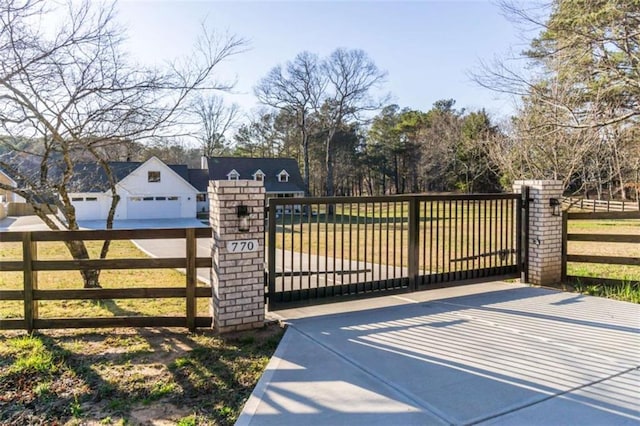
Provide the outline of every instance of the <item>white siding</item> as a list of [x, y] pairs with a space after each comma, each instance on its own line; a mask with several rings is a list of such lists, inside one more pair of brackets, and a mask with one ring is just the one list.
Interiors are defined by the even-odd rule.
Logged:
[[73, 207], [74, 206], [77, 220], [106, 220], [110, 204], [111, 198], [101, 193], [72, 193], [70, 196]]
[[[121, 197], [122, 212], [117, 219], [172, 218], [196, 218], [196, 197], [197, 191], [189, 184], [161, 161], [155, 158], [151, 158], [130, 174], [118, 184], [118, 192]], [[160, 182], [149, 182], [148, 171], [160, 171]], [[154, 197], [154, 200], [141, 201], [139, 206], [136, 201], [132, 201], [130, 197], [140, 197], [145, 198]], [[169, 201], [168, 197], [179, 197], [176, 201]], [[165, 200], [156, 200], [159, 198], [165, 197]], [[177, 201], [179, 207], [173, 204]], [[129, 212], [130, 207], [134, 210]]]

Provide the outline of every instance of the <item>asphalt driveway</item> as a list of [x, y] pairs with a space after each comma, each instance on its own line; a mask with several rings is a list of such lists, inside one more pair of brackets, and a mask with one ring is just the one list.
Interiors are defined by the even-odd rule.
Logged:
[[490, 283], [278, 312], [289, 325], [286, 334], [238, 421], [238, 425], [293, 425], [310, 424], [343, 425], [478, 424], [549, 425], [563, 424], [622, 425], [640, 424], [640, 305], [507, 283]]

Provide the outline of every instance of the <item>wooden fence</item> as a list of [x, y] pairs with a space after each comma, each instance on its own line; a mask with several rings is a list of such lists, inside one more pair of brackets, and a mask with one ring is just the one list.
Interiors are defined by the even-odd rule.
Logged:
[[568, 209], [579, 209], [584, 211], [597, 212], [621, 212], [636, 211], [640, 210], [640, 202], [636, 201], [624, 201], [602, 200], [587, 199], [581, 198], [565, 197], [563, 200], [563, 205]]
[[568, 220], [599, 220], [640, 219], [640, 212], [636, 211], [632, 212], [570, 212], [564, 211], [562, 218], [563, 231], [562, 240], [562, 278], [563, 282], [580, 280], [583, 281], [596, 281], [600, 283], [618, 283], [622, 281], [604, 278], [600, 278], [573, 276], [567, 276], [567, 262], [575, 262], [595, 264], [626, 265], [640, 266], [640, 258], [636, 257], [606, 256], [596, 255], [581, 255], [568, 253], [567, 247], [569, 241], [595, 242], [606, 243], [633, 243], [640, 244], [640, 235], [626, 234], [614, 234], [568, 233]]
[[[211, 327], [212, 317], [196, 317], [196, 298], [208, 298], [212, 296], [210, 287], [197, 287], [196, 267], [212, 267], [212, 257], [197, 257], [197, 238], [210, 238], [212, 234], [211, 228], [182, 228], [176, 229], [54, 231], [12, 232], [0, 232], [0, 242], [22, 242], [22, 261], [0, 261], [0, 271], [23, 271], [23, 290], [0, 290], [0, 302], [11, 300], [24, 302], [24, 319], [0, 319], [0, 330], [17, 329], [25, 329], [30, 332], [37, 329], [71, 328], [130, 327], [186, 327], [192, 331], [199, 327]], [[46, 241], [53, 242], [99, 240], [128, 240], [131, 239], [186, 239], [186, 257], [170, 258], [115, 259], [60, 260], [37, 260], [37, 243]], [[118, 288], [66, 289], [50, 290], [38, 289], [38, 271], [69, 271], [119, 269], [157, 269], [160, 268], [186, 268], [186, 286], [166, 288]], [[140, 299], [142, 298], [186, 298], [186, 313], [185, 317], [131, 316], [84, 318], [58, 318], [42, 319], [38, 317], [38, 301], [68, 300]]]

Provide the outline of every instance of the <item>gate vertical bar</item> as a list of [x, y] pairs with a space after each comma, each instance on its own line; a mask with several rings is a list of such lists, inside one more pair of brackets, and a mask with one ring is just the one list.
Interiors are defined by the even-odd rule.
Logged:
[[530, 188], [527, 186], [522, 186], [521, 195], [522, 216], [520, 229], [517, 231], [521, 234], [522, 262], [518, 262], [521, 267], [521, 282], [525, 283], [529, 283], [529, 273], [528, 269], [529, 261], [529, 214]]
[[410, 291], [416, 291], [417, 289], [418, 266], [419, 248], [419, 205], [417, 197], [412, 197], [409, 202], [409, 222], [408, 226], [409, 232], [408, 240], [409, 246], [408, 260], [409, 286]]
[[568, 211], [562, 211], [562, 249], [561, 272], [561, 281], [564, 283], [567, 279], [567, 260], [568, 238]]
[[275, 304], [275, 300], [276, 262], [276, 207], [274, 202], [270, 202], [268, 208], [268, 263], [267, 267], [268, 271], [267, 275], [268, 279], [268, 301], [271, 310]]

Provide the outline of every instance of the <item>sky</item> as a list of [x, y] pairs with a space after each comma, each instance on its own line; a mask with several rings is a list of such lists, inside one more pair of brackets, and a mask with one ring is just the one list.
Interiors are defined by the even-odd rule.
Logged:
[[487, 0], [465, 1], [252, 1], [125, 0], [118, 3], [118, 20], [127, 30], [127, 49], [135, 60], [148, 64], [173, 59], [190, 51], [203, 26], [219, 33], [231, 33], [248, 40], [247, 50], [227, 60], [216, 72], [220, 79], [237, 81], [233, 95], [225, 97], [231, 102], [237, 102], [246, 113], [259, 106], [252, 87], [274, 67], [293, 59], [297, 53], [307, 50], [324, 57], [339, 47], [364, 49], [379, 68], [389, 73], [383, 90], [391, 94], [391, 100], [401, 106], [426, 111], [438, 100], [452, 98], [456, 100], [456, 107], [471, 110], [484, 108], [496, 119], [508, 117], [514, 110], [513, 99], [480, 87], [470, 79], [469, 73], [478, 70], [481, 61], [489, 62], [496, 58], [524, 50], [532, 34], [526, 34], [502, 15], [497, 3]]

